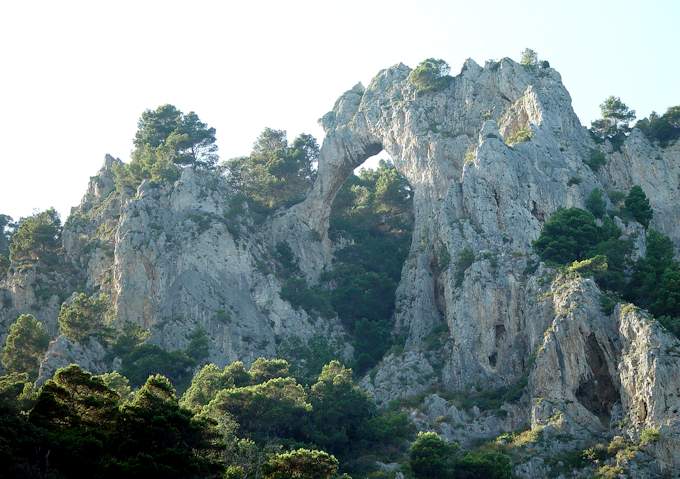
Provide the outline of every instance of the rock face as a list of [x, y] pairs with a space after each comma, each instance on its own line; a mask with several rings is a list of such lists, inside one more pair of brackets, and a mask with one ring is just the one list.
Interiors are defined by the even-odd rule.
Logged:
[[125, 197], [113, 188], [113, 168], [117, 161], [108, 157], [104, 169], [93, 179], [81, 206], [71, 215], [79, 221], [70, 221], [64, 233], [66, 250], [70, 258], [87, 271], [87, 285], [93, 289], [99, 289], [111, 296], [116, 324], [134, 323], [152, 332], [151, 341], [169, 350], [184, 349], [187, 345], [189, 336], [198, 328], [205, 330], [210, 338], [210, 360], [218, 364], [225, 364], [238, 359], [248, 362], [259, 356], [273, 356], [280, 341], [292, 336], [304, 339], [313, 335], [342, 335], [338, 322], [317, 320], [294, 308], [278, 296], [282, 284], [265, 266], [272, 261], [267, 224], [257, 228], [239, 216], [231, 202], [232, 194], [223, 178], [213, 173], [186, 168], [174, 184], [161, 186], [144, 181], [132, 197]]
[[[524, 66], [506, 59], [480, 67], [470, 60], [443, 90], [420, 95], [408, 78], [410, 70], [402, 64], [380, 72], [366, 89], [358, 85], [343, 95], [321, 121], [327, 135], [322, 146], [318, 181], [305, 201], [290, 210], [284, 223], [293, 230], [315, 229], [325, 242], [330, 205], [345, 177], [366, 158], [384, 149], [414, 189], [415, 228], [410, 255], [405, 265], [398, 293], [395, 333], [405, 337], [404, 353], [390, 355], [362, 384], [382, 403], [439, 388], [453, 392], [511, 388], [528, 379], [524, 410], [506, 412], [516, 418], [506, 421], [488, 421], [473, 414], [464, 431], [445, 435], [466, 442], [485, 428], [490, 437], [513, 425], [544, 427], [560, 416], [560, 430], [584, 439], [614, 431], [613, 421], [629, 419], [627, 433], [632, 436], [644, 425], [634, 415], [629, 388], [640, 388], [640, 371], [626, 366], [626, 362], [648, 362], [652, 341], [631, 349], [630, 323], [641, 329], [647, 321], [639, 313], [603, 315], [599, 303], [600, 293], [594, 283], [574, 280], [552, 282], [553, 272], [537, 265], [531, 247], [546, 219], [559, 207], [583, 207], [587, 195], [595, 188], [626, 191], [636, 183], [644, 188], [656, 213], [651, 226], [680, 241], [677, 204], [680, 158], [677, 145], [662, 149], [650, 143], [638, 130], [631, 133], [620, 152], [605, 144], [607, 166], [596, 173], [585, 164], [596, 146], [572, 110], [570, 98], [556, 71], [542, 66]], [[453, 402], [447, 408], [439, 400], [424, 401], [424, 418], [430, 417], [429, 425], [446, 432], [428, 412], [436, 402], [442, 424], [462, 423]], [[640, 225], [632, 224], [622, 229], [640, 253], [644, 252], [644, 233]], [[673, 395], [678, 385], [659, 369], [650, 381]], [[322, 241], [316, 256], [307, 253], [310, 278], [325, 262], [317, 260], [329, 251]], [[672, 407], [646, 425], [651, 428], [674, 422]], [[660, 469], [669, 470], [678, 459], [658, 454]], [[527, 477], [541, 477], [536, 468], [527, 467]], [[665, 333], [662, 342], [677, 345], [677, 340]], [[665, 354], [662, 364], [673, 359]]]
[[[132, 322], [152, 331], [152, 341], [169, 349], [183, 349], [195, 328], [205, 328], [210, 338], [210, 359], [218, 364], [277, 354], [282, 340], [322, 335], [343, 341], [344, 333], [337, 319], [318, 319], [296, 309], [280, 298], [281, 282], [270, 270], [273, 249], [282, 241], [289, 245], [311, 284], [332, 262], [334, 247], [327, 230], [334, 197], [352, 171], [370, 157], [384, 150], [413, 188], [415, 223], [412, 244], [397, 293], [394, 336], [404, 339], [361, 384], [381, 403], [423, 394], [412, 416], [421, 429], [436, 429], [450, 439], [468, 443], [518, 429], [540, 430], [555, 441], [568, 436], [564, 447], [581, 447], [616, 434], [638, 442], [643, 430], [659, 430], [659, 440], [644, 447], [652, 465], [636, 467], [640, 478], [680, 469], [678, 412], [680, 343], [638, 309], [620, 304], [608, 315], [600, 309], [600, 291], [591, 280], [560, 274], [539, 263], [531, 247], [547, 218], [560, 207], [582, 207], [592, 189], [628, 191], [635, 183], [643, 187], [656, 213], [651, 225], [680, 244], [680, 210], [676, 200], [680, 186], [680, 142], [661, 149], [634, 129], [618, 152], [608, 143], [598, 147], [572, 110], [570, 97], [556, 71], [544, 65], [527, 66], [505, 59], [480, 66], [471, 60], [443, 88], [422, 94], [409, 79], [410, 68], [400, 64], [379, 72], [366, 89], [360, 84], [343, 94], [321, 121], [326, 134], [321, 150], [317, 180], [304, 201], [257, 225], [233, 204], [234, 193], [221, 176], [186, 168], [174, 184], [159, 186], [145, 181], [135, 192], [120, 193], [115, 187], [113, 171], [120, 161], [109, 157], [64, 227], [64, 256], [69, 284], [89, 292], [103, 291], [111, 297], [116, 325]], [[57, 295], [37, 305], [38, 269], [15, 272], [0, 284], [2, 332], [19, 312], [35, 312], [56, 334], [56, 314], [62, 298]], [[52, 344], [43, 368], [45, 377], [68, 358], [104, 370], [96, 345], [74, 345], [60, 337]], [[542, 457], [535, 457], [517, 468], [520, 477], [545, 477], [553, 474]], [[645, 251], [644, 227], [617, 219], [625, 236], [633, 241], [638, 255]], [[503, 404], [495, 408], [461, 405], [455, 397], [489, 398], [488, 391], [498, 391]], [[603, 149], [607, 163], [596, 173], [586, 163], [595, 148]], [[543, 451], [546, 455], [560, 452], [555, 447]]]

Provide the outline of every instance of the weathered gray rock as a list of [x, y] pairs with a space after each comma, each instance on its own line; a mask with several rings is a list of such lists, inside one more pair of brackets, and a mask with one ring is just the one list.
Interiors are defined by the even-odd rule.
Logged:
[[[72, 282], [88, 292], [104, 291], [112, 298], [116, 326], [131, 321], [152, 331], [152, 341], [169, 349], [182, 349], [197, 326], [208, 331], [211, 360], [219, 364], [275, 354], [282, 340], [320, 335], [344, 339], [339, 321], [313, 318], [279, 298], [283, 280], [269, 271], [274, 247], [281, 242], [288, 243], [310, 283], [331, 265], [335, 248], [327, 232], [333, 198], [352, 171], [370, 157], [384, 150], [413, 187], [415, 222], [412, 244], [397, 292], [394, 335], [404, 340], [361, 383], [381, 403], [423, 394], [424, 399], [411, 415], [421, 429], [436, 429], [450, 439], [467, 443], [519, 428], [540, 429], [552, 443], [535, 453], [546, 456], [618, 434], [636, 442], [644, 429], [659, 429], [660, 439], [640, 452], [653, 466], [635, 458], [626, 468], [643, 478], [680, 468], [677, 371], [678, 341], [639, 311], [620, 305], [610, 316], [600, 311], [600, 292], [592, 280], [557, 273], [539, 263], [531, 248], [547, 218], [560, 207], [582, 207], [592, 189], [627, 191], [637, 183], [645, 190], [656, 213], [651, 224], [680, 244], [680, 211], [676, 200], [680, 186], [680, 142], [661, 149], [635, 129], [616, 152], [609, 143], [596, 145], [573, 111], [570, 97], [556, 71], [544, 66], [527, 66], [505, 59], [480, 66], [470, 59], [442, 90], [420, 94], [409, 79], [410, 68], [400, 64], [379, 72], [367, 87], [357, 85], [342, 95], [321, 122], [326, 134], [321, 150], [317, 179], [305, 200], [259, 225], [232, 207], [233, 193], [220, 175], [186, 168], [174, 184], [159, 186], [146, 181], [133, 194], [116, 191], [113, 172], [119, 162], [109, 156], [64, 230], [65, 256], [77, 272]], [[0, 306], [0, 321], [22, 311], [34, 311], [54, 327], [59, 298], [35, 308], [36, 281], [25, 271], [0, 283], [7, 306]], [[521, 397], [501, 406], [502, 413], [460, 408], [443, 393], [464, 394], [521, 388]], [[645, 254], [645, 231], [640, 224], [615, 219], [624, 237], [633, 241], [636, 256]], [[79, 352], [61, 341], [51, 346], [50, 358], [74, 356], [100, 369], [97, 353]], [[543, 457], [534, 457], [516, 468], [521, 477], [543, 477], [551, 471]], [[605, 153], [606, 163], [597, 173], [584, 163], [598, 147]]]
[[57, 369], [73, 364], [77, 364], [86, 370], [94, 374], [102, 373], [110, 370], [114, 365], [107, 358], [107, 354], [105, 349], [100, 342], [93, 338], [91, 338], [82, 343], [75, 342], [62, 335], [58, 335], [50, 344], [44, 358], [41, 363], [36, 385], [40, 385], [53, 376]]

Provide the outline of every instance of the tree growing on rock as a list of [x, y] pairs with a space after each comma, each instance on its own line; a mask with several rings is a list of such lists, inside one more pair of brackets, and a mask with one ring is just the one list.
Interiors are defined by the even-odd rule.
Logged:
[[591, 132], [599, 140], [609, 139], [618, 146], [624, 137], [630, 130], [629, 123], [634, 120], [636, 115], [635, 110], [630, 109], [619, 97], [609, 96], [600, 106], [602, 118], [591, 122]]
[[534, 66], [538, 64], [538, 55], [533, 49], [527, 48], [522, 51], [521, 55], [520, 64], [530, 66]]
[[450, 67], [445, 61], [440, 59], [428, 58], [419, 64], [409, 75], [408, 79], [416, 88], [419, 94], [430, 92], [438, 91], [449, 85], [451, 78], [449, 75]]
[[215, 129], [202, 122], [196, 113], [190, 112], [186, 114], [169, 103], [154, 110], [146, 110], [140, 117], [134, 140], [135, 149], [132, 153], [132, 161], [128, 164], [115, 167], [116, 183], [121, 188], [134, 189], [145, 179], [161, 183], [176, 180], [179, 175], [179, 167], [188, 165], [206, 169], [214, 169], [218, 159]]
[[567, 264], [577, 260], [587, 259], [589, 254], [601, 239], [601, 232], [596, 223], [595, 218], [590, 212], [576, 208], [558, 209], [546, 222], [539, 237], [534, 243], [534, 247], [543, 260], [563, 264]]
[[241, 192], [251, 207], [259, 213], [266, 214], [282, 206], [290, 206], [302, 200], [314, 181], [316, 174], [315, 167], [319, 154], [319, 147], [314, 137], [307, 134], [301, 134], [289, 145], [285, 131], [266, 128], [257, 139], [249, 156], [231, 159], [225, 165], [228, 172], [228, 179], [234, 190]]
[[108, 309], [108, 299], [105, 295], [89, 296], [84, 293], [78, 293], [71, 301], [62, 305], [58, 318], [60, 333], [74, 341], [81, 342], [94, 335], [103, 333], [105, 324], [104, 317]]
[[41, 260], [49, 264], [55, 263], [57, 257], [55, 252], [60, 247], [62, 227], [60, 218], [55, 209], [51, 208], [45, 211], [21, 219], [12, 237], [10, 245], [10, 260], [14, 263]]
[[34, 380], [37, 376], [40, 362], [47, 348], [49, 341], [49, 336], [43, 324], [30, 314], [23, 314], [11, 325], [2, 352], [2, 364], [8, 373], [26, 373]]
[[624, 201], [626, 211], [638, 222], [647, 228], [653, 216], [653, 212], [648, 199], [643, 189], [640, 186], [636, 185], [632, 187]]

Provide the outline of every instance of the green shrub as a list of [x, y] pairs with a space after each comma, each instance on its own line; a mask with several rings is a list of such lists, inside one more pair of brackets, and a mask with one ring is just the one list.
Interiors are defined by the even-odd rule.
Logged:
[[454, 477], [458, 478], [473, 479], [513, 479], [512, 462], [509, 456], [502, 453], [490, 451], [474, 451], [464, 454], [457, 462], [455, 468], [456, 473]]
[[577, 260], [582, 260], [587, 258], [590, 252], [601, 239], [601, 232], [596, 224], [594, 216], [589, 212], [576, 208], [558, 209], [545, 223], [540, 235], [533, 245], [540, 257], [545, 261], [550, 261], [560, 264], [567, 264]]
[[601, 150], [597, 149], [592, 149], [591, 148], [589, 158], [583, 161], [595, 172], [599, 171], [600, 168], [606, 164], [606, 159], [605, 155]]
[[602, 190], [598, 188], [594, 188], [591, 192], [586, 200], [585, 205], [588, 210], [597, 218], [602, 218], [606, 213], [606, 204], [604, 200], [604, 196]]
[[473, 264], [475, 260], [475, 256], [471, 248], [466, 246], [459, 253], [456, 264], [455, 279], [454, 277], [456, 286], [460, 287], [464, 281], [465, 273], [469, 267]]
[[10, 326], [2, 352], [1, 360], [6, 372], [13, 373], [26, 373], [32, 380], [37, 377], [39, 366], [49, 342], [49, 336], [42, 323], [29, 314], [24, 314], [19, 316], [15, 322]]
[[647, 228], [653, 216], [653, 210], [651, 209], [649, 201], [645, 193], [640, 186], [636, 185], [631, 188], [631, 189], [625, 199], [625, 207], [627, 212], [638, 222]]
[[62, 304], [59, 314], [58, 320], [60, 333], [73, 341], [82, 342], [88, 338], [95, 335], [103, 335], [105, 332], [105, 315], [109, 308], [108, 298], [102, 294], [94, 296], [89, 296], [84, 293], [78, 293], [70, 302]]
[[641, 432], [640, 437], [640, 446], [645, 446], [657, 442], [661, 436], [658, 428], [646, 428]]
[[534, 66], [538, 65], [538, 57], [536, 52], [529, 48], [527, 48], [522, 51], [521, 55], [520, 64], [527, 66]]
[[297, 309], [302, 309], [310, 313], [317, 314], [327, 318], [331, 317], [335, 314], [327, 292], [318, 287], [310, 287], [304, 279], [296, 277], [290, 277], [283, 283], [280, 294], [281, 298], [288, 302]]
[[440, 436], [433, 432], [420, 432], [411, 447], [409, 461], [410, 467], [413, 472], [416, 479], [453, 479], [455, 477], [456, 460], [459, 448], [456, 443], [447, 443]]
[[528, 141], [532, 138], [533, 134], [531, 128], [527, 126], [519, 129], [507, 137], [506, 136], [505, 141], [508, 145], [512, 145]]
[[49, 265], [54, 265], [57, 259], [56, 250], [60, 247], [62, 230], [61, 221], [57, 212], [52, 208], [22, 219], [18, 222], [18, 226], [12, 236], [9, 249], [9, 257], [11, 262], [16, 263], [41, 260]]
[[154, 344], [145, 344], [136, 348], [131, 352], [123, 357], [120, 372], [129, 379], [132, 386], [139, 387], [151, 376], [155, 374], [161, 374], [167, 377], [182, 390], [186, 387], [190, 380], [195, 361], [183, 351], [168, 351]]
[[330, 479], [334, 477], [338, 469], [338, 462], [336, 458], [323, 451], [302, 449], [292, 451], [275, 455], [271, 457], [265, 466], [265, 472], [264, 479]]
[[642, 131], [649, 140], [659, 142], [660, 146], [664, 147], [680, 138], [680, 106], [675, 106], [668, 109], [665, 114], [660, 116], [653, 111], [649, 117], [641, 120], [637, 122], [636, 127]]
[[429, 58], [420, 63], [409, 75], [408, 80], [416, 86], [417, 92], [421, 94], [429, 92], [435, 92], [446, 88], [453, 79], [449, 76], [450, 68], [446, 62], [440, 59]]

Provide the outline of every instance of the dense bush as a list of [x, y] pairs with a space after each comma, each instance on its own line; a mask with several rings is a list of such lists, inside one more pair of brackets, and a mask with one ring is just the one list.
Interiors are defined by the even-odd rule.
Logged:
[[57, 261], [56, 251], [61, 245], [61, 237], [62, 227], [58, 213], [53, 209], [49, 209], [22, 219], [18, 222], [17, 227], [12, 236], [9, 250], [11, 262], [17, 263], [40, 260], [50, 265]]
[[416, 479], [512, 479], [512, 463], [510, 457], [499, 452], [479, 450], [475, 451], [461, 452], [456, 443], [449, 443], [445, 441], [434, 432], [421, 432], [411, 447], [409, 463]]
[[104, 333], [105, 325], [105, 314], [107, 313], [109, 305], [107, 297], [103, 295], [89, 296], [84, 293], [77, 293], [70, 302], [64, 303], [61, 307], [58, 319], [60, 333], [72, 340], [78, 342], [82, 342], [91, 336]]
[[631, 109], [617, 97], [609, 96], [600, 106], [602, 118], [592, 122], [590, 131], [594, 139], [600, 142], [606, 139], [610, 141], [616, 149], [619, 149], [625, 137], [630, 131], [629, 123], [635, 119], [635, 111]]
[[663, 147], [664, 147], [680, 138], [680, 106], [675, 106], [668, 109], [664, 114], [660, 116], [653, 111], [649, 117], [638, 121], [635, 126], [641, 130], [650, 140], [658, 142]]
[[636, 185], [631, 188], [631, 189], [625, 199], [625, 210], [638, 222], [647, 228], [653, 216], [653, 212], [648, 199], [646, 195], [640, 186]]
[[319, 153], [319, 147], [314, 137], [307, 134], [301, 134], [289, 145], [285, 131], [266, 128], [257, 139], [249, 156], [231, 159], [225, 163], [229, 181], [234, 190], [244, 194], [253, 213], [265, 215], [278, 208], [290, 206], [302, 200], [313, 183], [316, 173], [315, 167]]
[[192, 371], [196, 364], [195, 360], [187, 355], [184, 351], [168, 351], [154, 344], [143, 344], [122, 357], [121, 373], [127, 377], [133, 386], [140, 386], [151, 374], [161, 374], [167, 377], [181, 389], [185, 388], [191, 379]]
[[338, 469], [338, 461], [334, 456], [330, 455], [323, 451], [303, 449], [298, 449], [293, 451], [276, 455], [271, 457], [265, 466], [265, 472], [264, 479], [330, 479], [334, 477]]
[[138, 122], [138, 128], [134, 140], [135, 149], [132, 154], [132, 161], [128, 164], [116, 167], [116, 182], [119, 187], [125, 189], [135, 189], [145, 178], [157, 182], [168, 182], [179, 178], [179, 166], [188, 165], [210, 169], [214, 168], [218, 159], [215, 133], [215, 129], [202, 122], [194, 112], [184, 113], [172, 105], [166, 104], [154, 110], [145, 110]]
[[597, 218], [602, 218], [606, 213], [606, 204], [602, 190], [598, 188], [594, 188], [591, 192], [587, 198], [585, 204], [586, 208]]
[[419, 94], [441, 90], [447, 87], [453, 78], [449, 76], [450, 69], [449, 65], [443, 60], [439, 59], [429, 58], [420, 63], [409, 75], [408, 79], [415, 85]]
[[457, 444], [447, 442], [434, 432], [421, 432], [411, 447], [409, 463], [412, 471], [417, 479], [453, 479], [455, 477], [455, 471], [456, 457], [460, 451]]
[[604, 153], [598, 149], [591, 149], [588, 158], [583, 161], [595, 172], [599, 171], [601, 167], [606, 164], [606, 157]]
[[1, 360], [6, 372], [13, 373], [25, 373], [32, 379], [36, 378], [39, 370], [40, 362], [49, 343], [49, 336], [42, 323], [29, 314], [23, 314], [10, 326], [2, 352]]
[[545, 223], [539, 237], [534, 243], [534, 247], [543, 260], [550, 261], [560, 264], [567, 264], [577, 260], [582, 260], [587, 258], [593, 249], [602, 239], [602, 231], [597, 225], [594, 217], [590, 212], [576, 208], [558, 209]]

